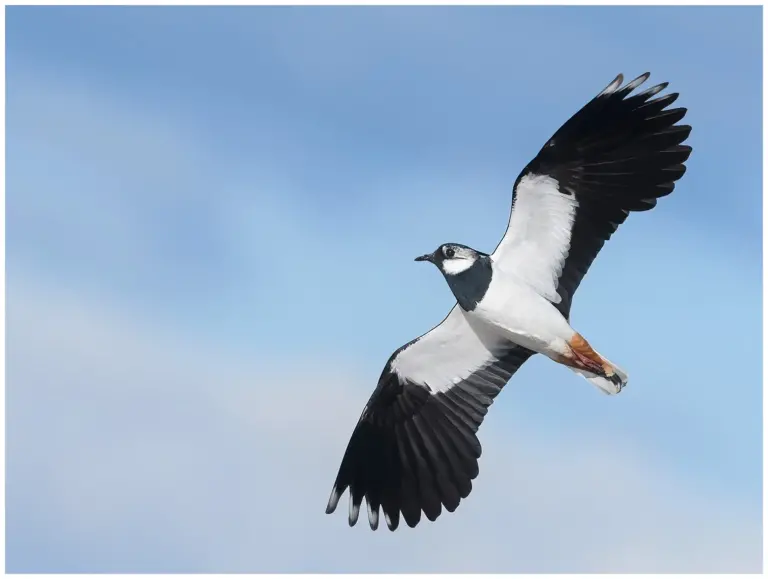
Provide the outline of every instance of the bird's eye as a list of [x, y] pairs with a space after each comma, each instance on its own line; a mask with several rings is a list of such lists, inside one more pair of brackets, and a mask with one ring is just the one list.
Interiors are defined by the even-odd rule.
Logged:
[[452, 248], [450, 247], [446, 249], [445, 252], [446, 257], [451, 258], [453, 258], [455, 254], [455, 250]]

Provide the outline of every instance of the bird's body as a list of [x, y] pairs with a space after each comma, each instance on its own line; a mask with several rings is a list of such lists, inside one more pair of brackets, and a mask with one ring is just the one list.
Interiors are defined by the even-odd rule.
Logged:
[[401, 515], [412, 528], [424, 516], [435, 521], [444, 507], [452, 512], [471, 491], [481, 451], [476, 433], [497, 394], [525, 361], [537, 352], [581, 375], [607, 394], [618, 394], [627, 383], [627, 373], [601, 355], [569, 324], [573, 295], [600, 249], [630, 213], [653, 209], [658, 199], [672, 192], [675, 182], [682, 177], [691, 148], [683, 144], [692, 127], [676, 124], [687, 113], [685, 108], [665, 110], [677, 97], [677, 93], [653, 98], [667, 86], [666, 82], [630, 96], [650, 75], [644, 74], [621, 88], [621, 75], [565, 123], [517, 177], [507, 232], [492, 255], [452, 242], [416, 259], [433, 263], [441, 272], [458, 303], [438, 326], [395, 351], [389, 359], [351, 437], [331, 493], [326, 512], [333, 512], [345, 488], [350, 490], [349, 524], [356, 524], [362, 499], [366, 498], [370, 527], [378, 528], [380, 507], [390, 530], [397, 529]]
[[493, 268], [493, 279], [484, 298], [472, 312], [466, 314], [473, 315], [483, 322], [493, 327], [503, 336], [515, 343], [551, 357], [566, 354], [566, 344], [573, 334], [569, 324], [553, 304], [524, 282], [494, 263]]
[[[582, 361], [574, 351], [583, 339], [570, 325], [568, 321], [553, 304], [525, 282], [518, 279], [512, 273], [506, 272], [498, 266], [494, 266], [494, 277], [497, 283], [491, 283], [487, 295], [474, 311], [466, 312], [468, 316], [474, 315], [480, 320], [491, 327], [503, 337], [520, 346], [545, 355], [554, 361], [579, 371], [605, 392], [611, 394], [618, 393], [626, 383], [626, 375], [618, 367], [597, 355]], [[613, 371], [623, 376], [619, 382], [603, 379], [601, 369], [605, 372]], [[602, 367], [596, 371], [586, 366], [590, 359]]]
[[[626, 383], [627, 376], [621, 369], [584, 346], [585, 340], [570, 325], [568, 321], [554, 304], [526, 281], [494, 260], [493, 256], [481, 255], [470, 248], [456, 244], [449, 244], [459, 251], [475, 252], [470, 258], [450, 261], [465, 261], [461, 265], [451, 264], [446, 269], [445, 277], [456, 298], [464, 316], [476, 326], [483, 326], [499, 340], [506, 340], [547, 357], [580, 373], [605, 392], [611, 394], [618, 393]], [[620, 380], [607, 378], [602, 374], [613, 371]], [[583, 361], [579, 354], [586, 349], [587, 359]], [[588, 366], [591, 361], [601, 367]]]

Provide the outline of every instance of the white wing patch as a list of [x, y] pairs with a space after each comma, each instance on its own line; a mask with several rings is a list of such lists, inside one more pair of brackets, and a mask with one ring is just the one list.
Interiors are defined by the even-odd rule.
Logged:
[[559, 303], [560, 298], [557, 292], [557, 282], [569, 252], [572, 229], [578, 204], [574, 195], [559, 191], [557, 180], [545, 175], [528, 174], [521, 179], [515, 191], [515, 198], [506, 235], [492, 256], [495, 263], [503, 270], [530, 285], [543, 297], [554, 303]]
[[467, 378], [478, 369], [496, 361], [496, 357], [493, 353], [494, 345], [502, 346], [505, 342], [490, 327], [480, 323], [470, 323], [461, 309], [456, 305], [443, 322], [416, 342], [398, 354], [392, 362], [392, 370], [399, 376], [415, 383], [428, 386], [434, 391], [444, 391]]

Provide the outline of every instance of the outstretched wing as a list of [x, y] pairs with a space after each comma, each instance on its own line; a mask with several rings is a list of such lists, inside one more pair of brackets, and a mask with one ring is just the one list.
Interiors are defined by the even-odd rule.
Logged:
[[499, 338], [483, 326], [474, 326], [456, 305], [440, 325], [396, 351], [385, 366], [375, 390], [364, 409], [347, 447], [325, 512], [333, 513], [341, 496], [348, 487], [350, 492], [349, 523], [353, 526], [357, 521], [362, 498], [366, 498], [370, 527], [377, 529], [380, 506], [390, 530], [398, 528], [400, 513], [411, 528], [420, 521], [422, 511], [433, 522], [440, 514], [443, 506], [452, 512], [471, 491], [471, 480], [477, 476], [481, 447], [476, 434], [489, 406], [514, 373], [534, 352]]
[[649, 78], [647, 73], [621, 87], [623, 76], [618, 77], [563, 125], [519, 175], [515, 183], [509, 224], [504, 237], [491, 257], [499, 266], [527, 282], [558, 307], [564, 316], [569, 316], [572, 297], [598, 252], [631, 211], [644, 211], [655, 207], [658, 198], [670, 194], [686, 169], [684, 164], [693, 149], [682, 144], [690, 134], [691, 126], [677, 124], [686, 114], [686, 108], [667, 109], [679, 96], [675, 93], [655, 98], [669, 83], [659, 84], [637, 94], [629, 95]]

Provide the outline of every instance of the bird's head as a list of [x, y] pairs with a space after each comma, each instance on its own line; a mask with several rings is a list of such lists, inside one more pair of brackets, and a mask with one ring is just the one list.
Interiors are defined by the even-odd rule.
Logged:
[[465, 245], [451, 243], [440, 245], [434, 252], [417, 257], [414, 261], [428, 261], [437, 266], [444, 275], [449, 276], [453, 276], [458, 275], [468, 270], [480, 259], [487, 256]]

